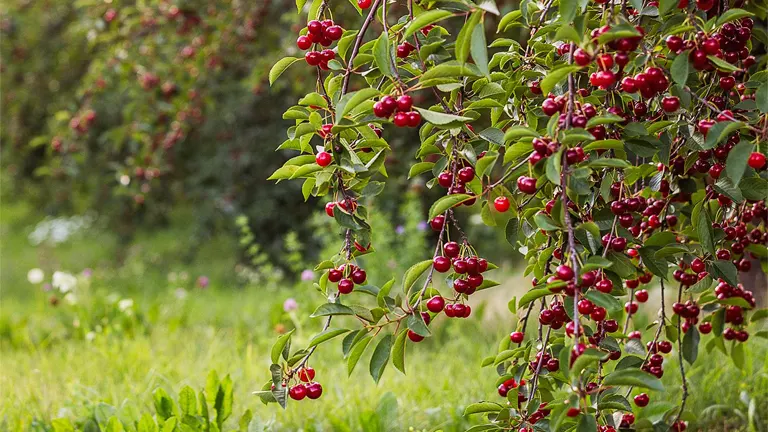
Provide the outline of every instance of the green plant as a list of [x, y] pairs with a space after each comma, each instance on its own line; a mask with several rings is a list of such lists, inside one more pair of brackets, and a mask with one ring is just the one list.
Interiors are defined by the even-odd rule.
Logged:
[[222, 381], [216, 372], [210, 371], [204, 388], [198, 392], [188, 386], [183, 387], [175, 399], [169, 396], [167, 392], [161, 388], [156, 389], [153, 394], [154, 415], [147, 412], [142, 413], [131, 405], [117, 407], [104, 403], [95, 404], [92, 416], [79, 420], [74, 424], [67, 418], [59, 418], [51, 421], [54, 432], [94, 431], [111, 432], [134, 431], [138, 432], [181, 431], [213, 432], [227, 430], [243, 432], [264, 429], [258, 419], [254, 419], [253, 415], [249, 409], [240, 418], [235, 428], [225, 428], [225, 422], [233, 413], [233, 383], [228, 374]]
[[[317, 78], [316, 87], [283, 115], [296, 122], [279, 148], [299, 153], [270, 176], [275, 181], [302, 179], [303, 196], [330, 196], [325, 212], [344, 232], [341, 249], [314, 269], [322, 273], [315, 287], [326, 301], [310, 316], [324, 318], [323, 330], [298, 350], [291, 344], [292, 332], [280, 336], [271, 351], [271, 379], [257, 393], [264, 403], [314, 399], [310, 389], [323, 380], [322, 370], [308, 377], [308, 362], [323, 343], [339, 337], [350, 375], [366, 351], [372, 351], [368, 370], [377, 383], [389, 363], [405, 374], [405, 352], [432, 334], [429, 325], [437, 319], [471, 317], [470, 295], [499, 284], [485, 276], [497, 267], [482, 257], [482, 244], [469, 238], [455, 214], [458, 206], [474, 207], [487, 226], [503, 228], [509, 243], [525, 256], [533, 287], [519, 299], [509, 298], [508, 309], [519, 317], [515, 330], [481, 366], [496, 366], [498, 401], [484, 401], [466, 407], [465, 415], [483, 414], [486, 423], [477, 430], [547, 430], [686, 429], [698, 414], [685, 409], [689, 394], [685, 364], [697, 361], [700, 340], [711, 332], [706, 349], [727, 352], [738, 366], [744, 362], [744, 343], [753, 333], [747, 326], [768, 316], [739, 283], [739, 274], [752, 271], [750, 257], [766, 257], [767, 185], [764, 152], [768, 134], [768, 83], [762, 46], [767, 39], [751, 17], [765, 18], [766, 8], [735, 2], [603, 2], [527, 2], [502, 16], [494, 1], [408, 2], [359, 1], [363, 23], [354, 31], [332, 15], [344, 6], [316, 0], [309, 4], [306, 27], [299, 31], [297, 47], [306, 51], [304, 58], [286, 56], [271, 68], [270, 83], [296, 63]], [[390, 151], [385, 126], [419, 127], [420, 143], [409, 176], [432, 175], [427, 185], [445, 191], [429, 208], [429, 222], [437, 237], [433, 255], [410, 266], [395, 289], [396, 278], [375, 286], [365, 268], [377, 246], [372, 223], [375, 197], [383, 191]], [[654, 399], [664, 391], [665, 358], [676, 342], [682, 391], [680, 403], [662, 408]], [[650, 296], [646, 288], [651, 281], [659, 282], [657, 319], [645, 328], [635, 318]], [[486, 24], [499, 15], [497, 34], [523, 27], [519, 40], [499, 36], [488, 44]], [[464, 23], [453, 35], [444, 24], [453, 20]], [[526, 331], [530, 319], [537, 323], [538, 332]], [[445, 287], [434, 275], [446, 273]], [[664, 301], [677, 298], [669, 311]], [[301, 15], [306, 1], [296, 3]]]

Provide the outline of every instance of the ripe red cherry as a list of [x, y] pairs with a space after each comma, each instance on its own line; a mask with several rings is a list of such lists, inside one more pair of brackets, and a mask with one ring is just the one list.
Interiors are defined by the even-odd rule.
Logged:
[[408, 114], [404, 112], [399, 112], [397, 113], [396, 113], [393, 119], [393, 123], [398, 127], [407, 127], [408, 125]]
[[430, 222], [430, 224], [431, 228], [435, 231], [440, 231], [443, 229], [445, 221], [445, 216], [443, 215], [438, 215], [433, 218]]
[[574, 407], [567, 409], [566, 415], [569, 417], [575, 417], [579, 415], [580, 413], [580, 409], [578, 408], [572, 408]]
[[445, 305], [445, 301], [443, 297], [436, 295], [430, 299], [427, 303], [427, 308], [430, 312], [435, 313], [439, 313], [444, 309]]
[[367, 9], [371, 6], [372, 0], [357, 0], [357, 4], [360, 9]]
[[551, 116], [558, 112], [559, 111], [559, 107], [557, 103], [552, 99], [547, 98], [543, 101], [541, 106], [543, 111], [547, 116]]
[[764, 154], [757, 152], [752, 152], [748, 160], [748, 165], [752, 168], [758, 170], [762, 169], [766, 164], [766, 157]]
[[706, 11], [711, 10], [714, 5], [715, 1], [713, 0], [696, 0], [696, 5], [699, 10]]
[[596, 61], [599, 67], [604, 71], [606, 71], [610, 69], [613, 65], [614, 64], [613, 57], [611, 54], [600, 54], [602, 55], [598, 55]]
[[613, 282], [609, 279], [601, 279], [601, 280], [597, 282], [595, 286], [598, 291], [605, 293], [609, 293], [612, 291], [613, 287]]
[[352, 292], [354, 288], [354, 283], [351, 279], [345, 278], [338, 282], [338, 290], [340, 294], [348, 294]]
[[520, 332], [514, 332], [510, 334], [510, 339], [513, 343], [517, 343], [517, 344], [521, 343], [524, 339], [524, 333]]
[[585, 51], [579, 48], [574, 51], [573, 57], [574, 61], [577, 65], [584, 66], [588, 65], [592, 60], [591, 56]]
[[442, 273], [447, 272], [451, 267], [451, 263], [450, 259], [444, 256], [438, 256], [433, 259], [433, 265], [435, 270]]
[[595, 307], [590, 316], [591, 319], [597, 322], [602, 321], [606, 318], [607, 314], [607, 310], [605, 308], [601, 307]]
[[322, 24], [320, 21], [316, 20], [312, 20], [307, 23], [307, 28], [309, 33], [318, 35], [322, 35], [324, 29]]
[[313, 380], [316, 374], [315, 370], [311, 367], [303, 367], [298, 372], [300, 380], [304, 382], [309, 382]]
[[407, 95], [404, 94], [397, 98], [396, 102], [397, 104], [397, 110], [405, 112], [407, 112], [411, 110], [413, 101], [411, 96]]
[[700, 333], [705, 334], [709, 334], [712, 330], [712, 326], [710, 322], [705, 322], [700, 324], [698, 328]]
[[647, 301], [649, 296], [648, 292], [646, 290], [642, 289], [638, 290], [635, 294], [635, 298], [638, 302], [643, 303]]
[[681, 50], [683, 46], [684, 41], [678, 36], [673, 35], [668, 37], [667, 36], [666, 43], [667, 47], [673, 52], [677, 52]]
[[458, 243], [453, 241], [446, 243], [443, 247], [443, 251], [444, 255], [450, 258], [454, 258], [458, 256], [460, 252], [460, 247]]
[[584, 315], [588, 315], [592, 313], [594, 306], [592, 302], [586, 299], [581, 299], [577, 304], [578, 312]]
[[334, 209], [336, 205], [336, 203], [334, 202], [330, 202], [325, 205], [325, 210], [326, 214], [330, 217], [334, 217]]
[[408, 330], [408, 332], [407, 334], [409, 339], [413, 342], [419, 342], [423, 340], [425, 338], [424, 337], [416, 333], [412, 330]]
[[331, 25], [324, 30], [324, 33], [325, 37], [326, 37], [332, 41], [335, 41], [340, 39], [343, 33], [343, 29], [340, 26], [336, 25]]
[[302, 35], [298, 37], [297, 42], [297, 47], [302, 50], [306, 50], [310, 48], [312, 44], [312, 43], [311, 39], [307, 36], [306, 35]]
[[637, 82], [634, 78], [630, 77], [626, 77], [621, 81], [621, 86], [622, 90], [628, 93], [633, 93], [637, 92], [639, 88]]
[[508, 198], [504, 196], [499, 196], [501, 197], [497, 197], [494, 201], [494, 208], [499, 212], [503, 213], [510, 209], [510, 202]]
[[666, 112], [674, 112], [678, 110], [680, 106], [680, 101], [678, 97], [674, 96], [670, 96], [668, 97], [664, 97], [661, 102], [662, 109]]
[[642, 393], [635, 396], [634, 399], [635, 404], [639, 407], [644, 407], [648, 405], [649, 401], [649, 397], [646, 393]]
[[407, 113], [408, 117], [408, 127], [417, 127], [420, 125], [421, 121], [421, 116], [419, 112], [417, 111], [411, 111]]
[[574, 272], [572, 268], [570, 266], [566, 265], [561, 265], [557, 267], [556, 272], [558, 279], [562, 280], [563, 281], [568, 281], [572, 280], [574, 276]]
[[306, 386], [306, 390], [307, 396], [310, 399], [318, 399], [322, 394], [322, 390], [323, 392], [322, 386], [318, 383], [315, 382]]
[[305, 386], [303, 384], [299, 384], [299, 385], [294, 386], [289, 389], [289, 395], [292, 399], [297, 400], [301, 400], [305, 398], [307, 394], [307, 390]]
[[342, 278], [343, 277], [343, 273], [341, 270], [337, 269], [330, 269], [328, 273], [329, 274], [328, 279], [330, 282], [335, 283], [339, 282]]
[[446, 188], [452, 187], [451, 186], [453, 182], [453, 177], [452, 173], [448, 172], [442, 172], [438, 177], [438, 184], [443, 187]]
[[530, 177], [522, 176], [518, 178], [517, 183], [518, 189], [522, 192], [528, 194], [534, 194], [536, 191], [536, 179]]
[[316, 51], [308, 51], [305, 55], [305, 60], [307, 64], [311, 66], [315, 66], [319, 65], [322, 59], [322, 57], [320, 53]]
[[458, 171], [458, 179], [465, 183], [469, 182], [473, 180], [475, 176], [475, 172], [473, 168], [471, 167], [464, 167]]
[[351, 273], [351, 278], [354, 283], [359, 285], [364, 283], [366, 281], [367, 277], [366, 273], [363, 269], [358, 269]]
[[317, 154], [315, 159], [317, 164], [322, 167], [325, 167], [329, 165], [332, 161], [332, 156], [329, 152], [322, 151]]

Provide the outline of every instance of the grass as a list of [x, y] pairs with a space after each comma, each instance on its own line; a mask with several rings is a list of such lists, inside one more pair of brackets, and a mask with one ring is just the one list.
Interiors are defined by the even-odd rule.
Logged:
[[[325, 390], [322, 399], [291, 404], [287, 410], [262, 405], [251, 393], [269, 379], [269, 348], [281, 329], [299, 325], [294, 344], [304, 345], [320, 326], [319, 320], [303, 319], [316, 305], [310, 281], [289, 286], [236, 286], [232, 275], [235, 244], [223, 237], [207, 242], [194, 261], [183, 263], [177, 258], [178, 240], [189, 237], [177, 223], [163, 232], [145, 233], [131, 246], [120, 266], [111, 261], [119, 242], [96, 227], [59, 246], [30, 247], [26, 237], [33, 223], [25, 206], [4, 204], [2, 231], [2, 306], [0, 313], [0, 430], [51, 430], [51, 421], [59, 416], [81, 421], [92, 416], [99, 403], [106, 403], [122, 409], [153, 413], [152, 391], [161, 386], [174, 395], [185, 385], [201, 390], [209, 370], [217, 370], [220, 376], [230, 374], [235, 384], [235, 417], [249, 408], [270, 430], [342, 431], [465, 430], [477, 420], [462, 417], [464, 406], [485, 399], [495, 400], [495, 370], [478, 367], [485, 356], [494, 353], [498, 342], [516, 322], [505, 308], [506, 299], [530, 286], [521, 277], [505, 271], [504, 284], [485, 295], [485, 313], [476, 307], [473, 319], [436, 322], [435, 335], [417, 346], [408, 345], [405, 376], [389, 366], [378, 386], [371, 380], [364, 360], [348, 378], [338, 339], [323, 345], [311, 361]], [[753, 338], [747, 346], [743, 371], [735, 367], [727, 356], [702, 350], [696, 366], [687, 368], [691, 393], [688, 405], [691, 412], [700, 413], [698, 426], [707, 430], [765, 430], [768, 407], [768, 346], [764, 339]], [[43, 267], [48, 275], [56, 268], [76, 272], [91, 266], [93, 275], [79, 287], [80, 302], [75, 306], [62, 302], [55, 308], [49, 305], [49, 294], [26, 281], [26, 271], [33, 267]], [[669, 356], [665, 368], [666, 394], [654, 395], [648, 413], [680, 398], [676, 356]], [[132, 316], [116, 312], [116, 301], [129, 298], [134, 300]], [[212, 285], [204, 291], [193, 287], [196, 275], [211, 275]], [[293, 315], [283, 312], [283, 301], [290, 297], [299, 299], [299, 310]], [[189, 273], [186, 281], [169, 282], [168, 274]], [[178, 288], [183, 286], [186, 297], [180, 298]]]

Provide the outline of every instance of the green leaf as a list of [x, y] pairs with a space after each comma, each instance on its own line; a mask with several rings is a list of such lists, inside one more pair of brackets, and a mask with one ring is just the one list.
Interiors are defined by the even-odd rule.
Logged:
[[540, 84], [543, 94], [547, 94], [553, 90], [555, 86], [563, 80], [570, 74], [579, 71], [581, 68], [581, 66], [573, 65], [566, 65], [550, 71], [543, 79]]
[[477, 66], [484, 75], [489, 76], [490, 74], [488, 63], [487, 42], [486, 42], [484, 26], [482, 21], [475, 25], [471, 38], [470, 51], [472, 58]]
[[409, 179], [425, 172], [430, 171], [435, 164], [432, 162], [420, 162], [413, 165], [410, 170], [408, 176]]
[[558, 151], [549, 157], [547, 159], [545, 170], [546, 175], [547, 179], [554, 184], [560, 185], [560, 179], [562, 166], [561, 161], [562, 151]]
[[351, 330], [345, 329], [328, 329], [315, 335], [310, 341], [307, 348], [310, 348], [319, 344], [346, 333]]
[[755, 94], [755, 98], [757, 105], [758, 109], [763, 113], [768, 113], [768, 79], [764, 79], [760, 85], [757, 89]]
[[404, 274], [403, 289], [404, 292], [409, 292], [410, 288], [426, 270], [432, 266], [433, 261], [431, 260], [425, 260], [415, 264], [408, 269]]
[[673, 80], [677, 85], [681, 87], [685, 86], [686, 82], [691, 70], [689, 59], [686, 51], [676, 56], [672, 63], [671, 68], [671, 76]]
[[604, 149], [608, 149], [619, 150], [623, 149], [624, 145], [622, 141], [615, 139], [608, 139], [606, 140], [602, 140], [594, 141], [590, 143], [583, 147], [584, 151], [588, 152], [592, 150]]
[[303, 59], [292, 57], [285, 57], [278, 61], [271, 69], [269, 73], [269, 82], [271, 86], [277, 78], [290, 66], [294, 63]]
[[640, 247], [638, 251], [642, 259], [644, 265], [654, 274], [666, 280], [668, 272], [668, 265], [666, 260], [656, 257], [657, 248], [649, 247]]
[[528, 127], [519, 125], [515, 125], [508, 128], [504, 135], [504, 141], [507, 142], [518, 139], [524, 137], [540, 137], [539, 133], [532, 129]]
[[273, 364], [277, 364], [284, 349], [289, 342], [291, 337], [294, 330], [292, 330], [284, 334], [279, 337], [273, 346], [271, 352], [271, 359]]
[[505, 232], [505, 236], [508, 243], [513, 246], [517, 246], [517, 240], [519, 233], [520, 223], [518, 218], [514, 217], [507, 222]]
[[763, 200], [768, 194], [768, 182], [764, 179], [757, 177], [748, 177], [742, 179], [739, 186], [744, 198], [751, 200]]
[[[744, 199], [740, 189], [735, 186], [731, 180], [727, 177], [721, 177], [713, 186], [716, 192], [725, 195], [735, 202], [740, 204]], [[764, 196], [760, 199], [764, 199]]]
[[405, 348], [407, 340], [408, 329], [402, 329], [396, 338], [392, 350], [392, 361], [394, 366], [400, 371], [404, 374], [406, 374], [405, 367]]
[[664, 16], [670, 11], [677, 7], [679, 0], [660, 0], [658, 9], [659, 13], [659, 16]]
[[499, 156], [498, 152], [493, 150], [489, 150], [482, 158], [478, 160], [475, 166], [476, 175], [479, 177], [490, 174]]
[[593, 289], [590, 289], [584, 296], [595, 304], [604, 308], [611, 314], [615, 313], [621, 310], [622, 306], [620, 302], [613, 296], [609, 294], [603, 293]]
[[367, 347], [373, 338], [372, 336], [366, 334], [362, 339], [358, 340], [352, 348], [349, 354], [347, 361], [347, 365], [348, 375], [351, 375], [356, 365]]
[[420, 336], [427, 337], [431, 335], [431, 333], [426, 325], [423, 318], [420, 313], [413, 313], [409, 315], [407, 322], [407, 327], [414, 332]]
[[394, 77], [394, 72], [392, 62], [390, 42], [387, 31], [383, 31], [374, 44], [373, 51], [374, 60], [377, 66], [383, 75], [391, 78]]
[[744, 344], [739, 342], [735, 342], [731, 351], [731, 357], [734, 363], [739, 369], [743, 370], [744, 368], [745, 357], [744, 352]]
[[430, 123], [437, 125], [445, 125], [453, 123], [464, 123], [471, 122], [473, 119], [469, 117], [460, 116], [434, 111], [424, 109], [416, 107], [413, 108], [419, 112], [424, 120]]
[[682, 346], [683, 356], [686, 361], [690, 364], [693, 364], [696, 360], [698, 353], [698, 347], [700, 339], [699, 333], [695, 326], [691, 326], [685, 334], [683, 338]]
[[576, 432], [592, 432], [597, 431], [597, 423], [594, 415], [588, 414], [582, 414], [579, 419], [576, 430]]
[[620, 39], [636, 37], [640, 37], [641, 35], [639, 31], [632, 26], [627, 24], [619, 24], [619, 25], [611, 27], [610, 30], [600, 34], [598, 38], [598, 43], [603, 44], [616, 40]]
[[405, 29], [403, 35], [404, 40], [408, 38], [416, 32], [429, 25], [450, 17], [454, 14], [448, 11], [438, 9], [434, 9], [420, 14], [414, 17], [413, 21], [411, 21]]
[[604, 114], [606, 115], [597, 116], [590, 119], [587, 123], [586, 128], [588, 129], [598, 125], [610, 124], [614, 124], [623, 122], [625, 118], [612, 114]]
[[717, 260], [713, 262], [713, 276], [717, 277], [721, 277], [729, 284], [734, 286], [738, 285], [738, 272], [736, 268], [732, 262], [725, 260]]
[[717, 18], [716, 26], [719, 27], [728, 22], [737, 20], [745, 17], [749, 17], [754, 16], [754, 14], [742, 9], [735, 8], [728, 10]]
[[335, 315], [354, 315], [354, 311], [350, 308], [344, 305], [336, 303], [327, 303], [318, 307], [309, 317], [315, 317]]
[[712, 255], [715, 255], [715, 248], [713, 239], [714, 235], [711, 224], [712, 222], [707, 209], [703, 207], [699, 212], [696, 228], [700, 243], [704, 249], [706, 251]]
[[362, 103], [371, 99], [380, 94], [379, 89], [367, 87], [357, 91], [345, 94], [338, 103], [336, 107], [336, 124], [340, 123], [342, 118], [348, 114], [353, 109]]
[[735, 72], [741, 70], [739, 68], [731, 64], [726, 61], [712, 55], [708, 55], [707, 57], [710, 61], [719, 70], [730, 72]]
[[731, 134], [746, 125], [742, 122], [738, 122], [724, 121], [722, 122], [718, 122], [712, 126], [707, 135], [703, 148], [705, 150], [713, 148], [719, 143], [725, 139]]
[[493, 412], [497, 412], [504, 408], [500, 404], [493, 402], [481, 402], [468, 405], [465, 410], [463, 415], [468, 416], [474, 414]]
[[478, 10], [471, 14], [469, 18], [462, 27], [455, 41], [455, 57], [458, 62], [465, 63], [470, 53], [472, 34], [476, 25], [479, 23], [482, 16], [482, 11]]
[[739, 184], [743, 176], [746, 169], [749, 157], [755, 147], [754, 145], [746, 141], [742, 141], [734, 147], [731, 150], [728, 154], [727, 160], [725, 166], [727, 176], [732, 180], [733, 184]]
[[438, 78], [457, 78], [465, 76], [468, 76], [472, 77], [481, 75], [481, 73], [475, 65], [471, 64], [461, 64], [453, 62], [446, 62], [429, 69], [422, 75], [419, 81], [423, 83], [430, 80]]
[[393, 338], [392, 334], [387, 334], [378, 343], [372, 355], [369, 370], [372, 377], [376, 383], [378, 383], [389, 360], [390, 355], [393, 343]]
[[497, 27], [497, 33], [503, 32], [514, 22], [521, 18], [522, 13], [518, 8], [504, 15], [500, 21]]
[[561, 227], [549, 216], [542, 212], [541, 212], [534, 215], [534, 220], [538, 227], [543, 230], [548, 231], [557, 230]]
[[533, 289], [527, 292], [520, 299], [518, 303], [518, 308], [521, 309], [525, 307], [530, 303], [544, 296], [552, 294], [551, 290], [546, 287]]
[[588, 166], [594, 168], [627, 168], [632, 165], [627, 161], [622, 159], [604, 158], [600, 158], [588, 163]]
[[437, 200], [431, 207], [429, 213], [429, 219], [431, 220], [436, 216], [442, 214], [449, 209], [458, 205], [465, 201], [466, 201], [474, 197], [467, 194], [453, 194], [451, 195], [447, 195]]
[[193, 416], [197, 415], [197, 399], [195, 391], [189, 386], [184, 386], [179, 394], [178, 404], [181, 411], [182, 415], [189, 415]]
[[[567, 24], [572, 24], [577, 14], [578, 4], [578, 0], [560, 0], [559, 4], [560, 14], [560, 22]], [[544, 91], [544, 95], [548, 93], [548, 91]]]
[[664, 391], [664, 387], [660, 380], [654, 376], [639, 369], [623, 369], [612, 372], [605, 377], [603, 383], [604, 385], [623, 386], [631, 386], [650, 389], [662, 392]]

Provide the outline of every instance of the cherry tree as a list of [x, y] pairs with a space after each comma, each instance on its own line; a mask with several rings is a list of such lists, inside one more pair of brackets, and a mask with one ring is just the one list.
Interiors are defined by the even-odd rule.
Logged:
[[[696, 414], [686, 410], [688, 387], [685, 369], [697, 359], [700, 343], [730, 355], [738, 367], [743, 364], [749, 324], [768, 316], [739, 282], [739, 274], [752, 270], [751, 257], [766, 258], [766, 144], [768, 140], [768, 76], [764, 68], [766, 34], [754, 21], [765, 17], [765, 9], [744, 2], [669, 0], [521, 2], [519, 8], [502, 15], [493, 1], [357, 0], [360, 23], [335, 22], [333, 12], [355, 6], [341, 0], [297, 1], [298, 12], [308, 18], [295, 43], [306, 56], [282, 58], [269, 72], [272, 83], [293, 63], [316, 75], [316, 87], [283, 114], [294, 123], [280, 147], [297, 153], [269, 178], [275, 180], [302, 179], [304, 198], [327, 196], [326, 215], [335, 219], [343, 233], [339, 253], [318, 264], [316, 289], [327, 300], [311, 316], [324, 318], [323, 330], [298, 350], [291, 343], [292, 332], [279, 337], [272, 350], [271, 380], [257, 393], [265, 403], [319, 398], [322, 378], [308, 363], [330, 339], [340, 338], [349, 373], [370, 350], [369, 372], [377, 383], [389, 363], [405, 374], [406, 353], [431, 334], [430, 323], [441, 319], [472, 319], [468, 297], [499, 284], [486, 276], [497, 267], [483, 258], [483, 248], [466, 235], [455, 212], [460, 205], [480, 214], [485, 225], [504, 230], [511, 249], [524, 255], [532, 286], [520, 299], [510, 298], [509, 310], [519, 318], [510, 335], [481, 364], [496, 369], [499, 378], [489, 385], [488, 399], [467, 406], [465, 415], [482, 414], [487, 423], [472, 430], [549, 430], [684, 429]], [[368, 209], [386, 182], [387, 132], [391, 127], [416, 129], [421, 142], [407, 156], [416, 158], [408, 175], [430, 177], [427, 186], [443, 192], [429, 209], [430, 226], [435, 232], [434, 254], [387, 282], [370, 281], [356, 259], [373, 251]], [[664, 373], [681, 374], [681, 403], [660, 416], [644, 417], [641, 408], [662, 397]], [[651, 325], [641, 328], [634, 319], [643, 307]], [[665, 358], [677, 356], [679, 371], [665, 370]]]

